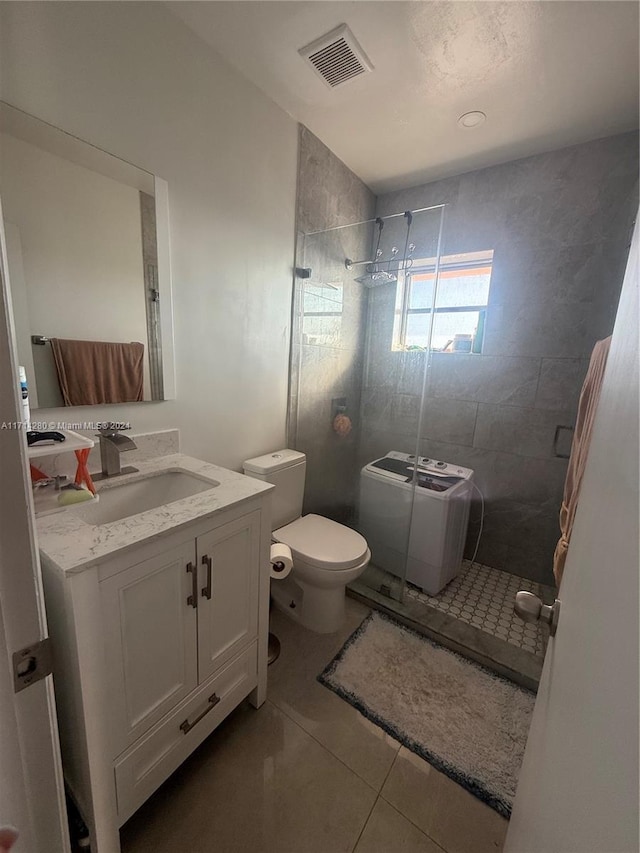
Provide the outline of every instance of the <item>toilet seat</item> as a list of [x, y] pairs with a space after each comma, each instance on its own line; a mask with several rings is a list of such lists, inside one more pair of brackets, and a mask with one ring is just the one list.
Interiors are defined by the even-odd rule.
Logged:
[[309, 564], [324, 570], [342, 570], [351, 568], [361, 564], [368, 551], [367, 541], [355, 531], [343, 525], [318, 515], [310, 514], [272, 532], [274, 540], [290, 547], [294, 554]]

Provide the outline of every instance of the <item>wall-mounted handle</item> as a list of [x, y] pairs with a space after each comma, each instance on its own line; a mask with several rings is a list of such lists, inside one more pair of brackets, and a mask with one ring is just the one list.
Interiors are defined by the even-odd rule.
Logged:
[[199, 722], [221, 701], [219, 696], [215, 693], [207, 699], [208, 704], [207, 707], [191, 722], [187, 717], [180, 725], [180, 729], [185, 735]]
[[192, 574], [192, 594], [187, 597], [187, 604], [191, 606], [195, 609], [197, 608], [198, 585], [197, 570], [197, 566], [190, 562], [186, 565], [186, 572]]
[[202, 560], [202, 564], [206, 566], [207, 570], [206, 583], [201, 592], [202, 596], [210, 600], [212, 592], [212, 558], [207, 555], [203, 555]]

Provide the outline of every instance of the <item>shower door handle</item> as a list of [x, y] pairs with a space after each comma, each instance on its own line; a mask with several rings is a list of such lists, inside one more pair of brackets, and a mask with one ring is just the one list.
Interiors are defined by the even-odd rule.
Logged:
[[540, 621], [544, 622], [548, 624], [551, 636], [555, 636], [560, 612], [560, 601], [556, 599], [552, 605], [545, 605], [539, 597], [527, 591], [518, 591], [515, 597], [514, 611], [524, 622], [534, 623]]

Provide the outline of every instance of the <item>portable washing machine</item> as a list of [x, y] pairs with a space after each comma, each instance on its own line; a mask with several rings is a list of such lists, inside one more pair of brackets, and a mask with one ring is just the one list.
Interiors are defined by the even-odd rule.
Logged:
[[[372, 552], [372, 563], [401, 578], [404, 574], [406, 554], [406, 579], [431, 595], [435, 595], [460, 572], [468, 525], [472, 490], [473, 470], [456, 465], [419, 456], [417, 465], [415, 456], [392, 450], [387, 455], [363, 466], [360, 479], [359, 530], [366, 539]], [[415, 498], [412, 505], [414, 466], [416, 470]]]

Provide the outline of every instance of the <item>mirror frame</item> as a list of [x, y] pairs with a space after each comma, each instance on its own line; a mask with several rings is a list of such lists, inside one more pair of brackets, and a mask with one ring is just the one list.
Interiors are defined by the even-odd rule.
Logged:
[[160, 402], [176, 399], [176, 380], [172, 282], [168, 182], [154, 174], [154, 184], [156, 207], [156, 227], [158, 278], [158, 288], [160, 292], [160, 322], [162, 346], [163, 400], [150, 402]]
[[[97, 151], [106, 157], [111, 158], [147, 174], [153, 179], [155, 203], [158, 279], [157, 284], [160, 296], [160, 328], [162, 345], [161, 356], [163, 387], [163, 396], [161, 400], [150, 400], [138, 401], [145, 403], [158, 403], [176, 399], [176, 378], [171, 258], [169, 203], [169, 189], [167, 181], [144, 168], [115, 155], [96, 145], [0, 99], [0, 110], [7, 110], [19, 114], [21, 121], [37, 122], [50, 129], [49, 133], [63, 134], [69, 141], [67, 145], [75, 146], [79, 143]], [[0, 239], [3, 256], [5, 252], [5, 220], [0, 198]], [[8, 285], [11, 292], [11, 284], [5, 257], [3, 257]], [[93, 407], [81, 406], [71, 406], [64, 409], [85, 409]], [[33, 411], [51, 411], [51, 408], [39, 407]], [[132, 404], [111, 404], [105, 403], [99, 405], [134, 405]], [[0, 133], [12, 131], [4, 130], [0, 122]]]

